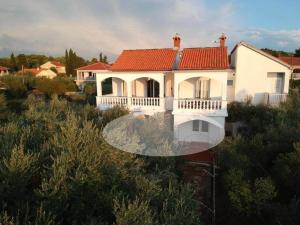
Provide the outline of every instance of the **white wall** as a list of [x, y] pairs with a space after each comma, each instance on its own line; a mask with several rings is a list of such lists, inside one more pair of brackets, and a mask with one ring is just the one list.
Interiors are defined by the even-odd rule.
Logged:
[[51, 70], [49, 69], [47, 70], [42, 70], [35, 76], [40, 77], [46, 77], [50, 79], [52, 79], [57, 76], [57, 74]]
[[228, 79], [226, 80], [231, 80], [233, 81], [233, 85], [232, 86], [228, 86], [227, 84], [227, 102], [229, 103], [233, 101], [235, 101], [235, 73], [233, 72], [234, 73], [229, 73], [228, 75]]
[[[224, 131], [225, 117], [208, 117], [201, 115], [191, 115], [175, 114], [174, 117], [174, 126], [176, 138], [180, 141], [204, 142], [215, 143], [219, 142], [219, 141], [223, 140], [224, 136]], [[206, 121], [209, 123], [208, 132], [205, 132], [193, 131], [193, 120], [199, 120]]]
[[196, 80], [200, 78], [205, 79], [210, 79], [210, 97], [213, 99], [219, 99], [226, 100], [227, 94], [227, 78], [229, 73], [232, 73], [229, 71], [224, 70], [222, 71], [207, 71], [203, 70], [205, 71], [176, 71], [174, 77], [174, 94], [175, 98], [193, 98], [195, 94], [195, 88]]
[[145, 78], [142, 78], [132, 81], [133, 91], [132, 93], [137, 97], [143, 97], [147, 96], [147, 80]]
[[235, 101], [243, 101], [250, 97], [252, 98], [252, 103], [256, 104], [264, 102], [265, 93], [268, 92], [269, 88], [267, 77], [268, 72], [277, 72], [285, 73], [284, 85], [283, 92], [288, 93], [290, 74], [290, 69], [287, 67], [245, 46], [239, 45], [232, 56], [232, 66], [236, 65], [235, 80]]
[[165, 80], [165, 96], [168, 97], [173, 97], [174, 95], [174, 74], [172, 73], [168, 73], [167, 75], [166, 73]]

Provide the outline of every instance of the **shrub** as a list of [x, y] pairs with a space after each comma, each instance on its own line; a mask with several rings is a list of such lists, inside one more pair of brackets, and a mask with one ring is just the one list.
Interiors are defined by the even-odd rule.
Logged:
[[5, 93], [6, 93], [8, 97], [15, 98], [25, 97], [25, 95], [28, 90], [26, 85], [25, 84], [25, 77], [23, 80], [23, 77], [12, 75], [5, 75], [7, 76], [2, 76], [0, 80], [4, 83], [6, 88]]

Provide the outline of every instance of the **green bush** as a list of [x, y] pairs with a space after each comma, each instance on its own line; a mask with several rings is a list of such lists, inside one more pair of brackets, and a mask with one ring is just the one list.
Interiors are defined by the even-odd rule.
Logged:
[[7, 224], [99, 224], [107, 225], [114, 224], [122, 225], [131, 224], [181, 224], [186, 221], [190, 224], [199, 224], [199, 207], [197, 199], [191, 187], [181, 183], [174, 170], [165, 163], [163, 168], [152, 159], [150, 168], [145, 158], [119, 151], [110, 146], [103, 140], [101, 128], [112, 119], [127, 113], [126, 109], [116, 107], [106, 112], [102, 112], [89, 105], [84, 106], [62, 100], [55, 96], [46, 101], [30, 95], [25, 103], [26, 110], [4, 122], [0, 121], [0, 200], [1, 204], [0, 213], [0, 222]]
[[67, 92], [73, 92], [77, 90], [77, 87], [73, 80], [72, 80], [69, 78], [68, 78], [57, 77], [53, 79], [43, 78], [39, 78], [36, 80], [36, 84], [35, 88], [41, 92], [46, 94], [49, 97], [53, 95], [54, 94], [60, 95], [64, 95]]
[[13, 98], [18, 98], [25, 97], [28, 90], [27, 86], [25, 85], [25, 81], [22, 77], [14, 75], [5, 75], [7, 76], [2, 76], [0, 79], [5, 85], [6, 88], [5, 92], [8, 97]]

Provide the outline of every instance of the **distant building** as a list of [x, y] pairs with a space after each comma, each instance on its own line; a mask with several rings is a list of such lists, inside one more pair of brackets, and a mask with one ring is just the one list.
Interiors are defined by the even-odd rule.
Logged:
[[292, 77], [292, 79], [299, 80], [300, 78], [300, 57], [286, 56], [279, 56], [278, 58], [291, 66], [293, 70]]
[[6, 67], [0, 66], [0, 75], [8, 74], [9, 73], [9, 69]]
[[64, 65], [57, 61], [49, 61], [45, 63], [40, 66], [41, 69], [47, 69], [54, 68], [56, 69], [58, 74], [61, 74], [66, 73], [66, 70]]
[[111, 65], [102, 62], [99, 62], [84, 66], [76, 69], [77, 72], [76, 83], [80, 88], [81, 89], [83, 89], [86, 83], [91, 82], [96, 82], [96, 73], [102, 72], [106, 72], [110, 70], [111, 66]]
[[21, 73], [30, 73], [35, 76], [38, 77], [45, 77], [51, 79], [52, 79], [58, 75], [53, 71], [50, 69], [34, 68], [25, 68], [22, 70], [18, 72]]

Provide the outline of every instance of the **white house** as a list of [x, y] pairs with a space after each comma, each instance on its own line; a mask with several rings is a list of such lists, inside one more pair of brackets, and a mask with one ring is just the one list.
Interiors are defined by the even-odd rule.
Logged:
[[54, 68], [56, 69], [58, 74], [62, 74], [66, 73], [65, 66], [59, 62], [57, 61], [49, 61], [45, 63], [40, 66], [41, 69], [49, 69]]
[[[115, 105], [124, 105], [132, 111], [152, 115], [158, 112], [162, 112], [171, 113], [174, 118], [174, 128], [178, 138], [181, 141], [198, 141], [202, 139], [209, 139], [213, 141], [221, 136], [224, 129], [225, 118], [227, 115], [227, 104], [226, 100], [227, 88], [227, 79], [231, 71], [228, 60], [227, 47], [225, 47], [225, 37], [221, 37], [220, 47], [200, 48], [180, 49], [180, 36], [174, 36], [174, 48], [156, 49], [124, 50], [108, 72], [96, 73], [97, 83], [97, 106], [101, 109], [105, 109]], [[112, 78], [112, 93], [108, 95], [103, 95], [102, 90], [102, 84], [108, 78]]]
[[0, 75], [4, 75], [9, 73], [9, 69], [6, 67], [0, 66]]
[[235, 46], [231, 53], [231, 67], [234, 72], [230, 78], [229, 76], [229, 87], [227, 97], [228, 101], [243, 101], [249, 98], [252, 99], [252, 103], [256, 104], [269, 102], [276, 105], [279, 101], [284, 100], [289, 89], [289, 81], [291, 78], [292, 69], [290, 65], [279, 59], [273, 56], [244, 42], [241, 42]]
[[[239, 43], [233, 50], [229, 58], [225, 44], [226, 37], [222, 34], [219, 47], [191, 48], [180, 49], [180, 38], [177, 34], [173, 39], [174, 43], [173, 48], [155, 49], [124, 50], [108, 71], [96, 72], [97, 92], [97, 106], [103, 110], [116, 105], [124, 105], [134, 112], [138, 112], [149, 115], [159, 112], [173, 115], [173, 125], [176, 136], [179, 141], [215, 143], [224, 135], [225, 118], [227, 114], [227, 103], [233, 101], [244, 101], [250, 98], [254, 104], [270, 102], [277, 103], [283, 100], [285, 95], [288, 91], [291, 72], [290, 66], [282, 61], [265, 53], [258, 49], [243, 42]], [[112, 79], [112, 92], [104, 95], [102, 86], [106, 79]]]
[[34, 68], [25, 68], [22, 70], [18, 72], [21, 73], [30, 73], [35, 76], [40, 77], [45, 77], [51, 79], [52, 79], [58, 75], [50, 69]]
[[86, 66], [81, 67], [76, 69], [77, 73], [76, 80], [75, 79], [77, 86], [81, 89], [83, 89], [86, 83], [91, 83], [91, 82], [95, 83], [96, 81], [96, 73], [104, 72], [108, 72], [110, 69], [111, 65], [101, 62], [97, 62]]

